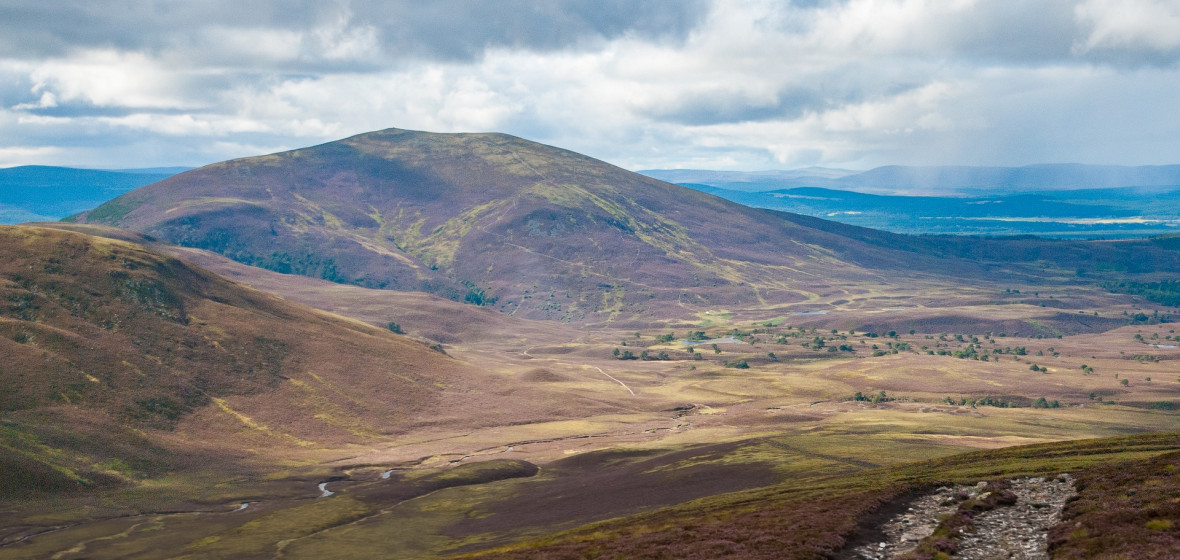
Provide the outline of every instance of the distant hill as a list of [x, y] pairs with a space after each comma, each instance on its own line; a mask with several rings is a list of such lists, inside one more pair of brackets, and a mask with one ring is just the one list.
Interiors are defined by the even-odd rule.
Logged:
[[782, 188], [786, 184], [825, 185], [833, 180], [858, 174], [861, 171], [815, 167], [793, 170], [775, 170], [748, 172], [680, 169], [654, 170], [642, 170], [638, 173], [664, 181], [678, 184], [699, 183], [741, 192], [758, 192]]
[[299, 150], [220, 163], [184, 173], [126, 194], [76, 218], [79, 222], [107, 224], [132, 229], [178, 245], [212, 250], [248, 265], [369, 287], [428, 292], [529, 317], [576, 321], [670, 313], [726, 305], [766, 305], [805, 301], [816, 291], [887, 276], [898, 281], [911, 274], [933, 274], [975, 280], [1002, 274], [1045, 274], [1048, 262], [1073, 275], [1073, 270], [1180, 270], [1180, 253], [1156, 244], [1048, 245], [1040, 241], [1006, 243], [900, 236], [739, 205], [717, 197], [636, 174], [575, 153], [501, 134], [438, 134], [389, 129]]
[[697, 170], [663, 170], [642, 172], [749, 206], [803, 214], [870, 228], [910, 234], [994, 235], [1034, 235], [1071, 238], [1134, 237], [1177, 233], [1180, 229], [1180, 166], [1126, 167], [1072, 165], [1041, 165], [1016, 168], [886, 166], [861, 173], [818, 168], [750, 173]]
[[1073, 164], [1040, 164], [1020, 167], [918, 166], [884, 166], [861, 172], [820, 168], [758, 172], [732, 172], [701, 170], [660, 170], [640, 171], [646, 175], [675, 183], [698, 183], [740, 192], [768, 191], [798, 187], [817, 187], [882, 194], [939, 195], [1018, 193], [1058, 190], [1105, 189], [1128, 187], [1172, 187], [1180, 190], [1180, 165], [1150, 166], [1108, 166]]
[[1035, 235], [1067, 238], [1132, 237], [1180, 233], [1180, 190], [1157, 190], [1165, 187], [1131, 187], [974, 196], [907, 196], [874, 194], [814, 187], [802, 187], [756, 192], [737, 191], [701, 184], [683, 183], [688, 187], [749, 206], [796, 213], [833, 220], [848, 224], [908, 234], [996, 235]]
[[10, 168], [0, 169], [0, 224], [13, 224], [31, 221], [48, 221], [57, 220], [95, 207], [133, 189], [158, 181], [188, 169], [180, 167], [118, 170], [98, 170], [43, 166], [21, 166]]
[[880, 167], [859, 174], [837, 179], [836, 183], [846, 188], [902, 191], [914, 189], [927, 192], [945, 190], [968, 191], [1030, 192], [1039, 191], [1129, 187], [1180, 187], [1180, 165], [1131, 167], [1070, 164], [1043, 164], [1012, 168], [1006, 167], [914, 167], [894, 166]]

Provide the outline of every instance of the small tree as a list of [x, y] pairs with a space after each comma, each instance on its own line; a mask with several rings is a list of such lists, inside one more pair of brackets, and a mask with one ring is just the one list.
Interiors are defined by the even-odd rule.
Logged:
[[404, 332], [400, 325], [395, 322], [391, 321], [387, 323], [387, 329], [394, 333], [399, 334], [404, 334]]

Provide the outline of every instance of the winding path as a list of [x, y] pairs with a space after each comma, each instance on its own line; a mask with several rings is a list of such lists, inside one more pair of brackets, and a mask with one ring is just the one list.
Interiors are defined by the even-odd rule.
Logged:
[[607, 373], [599, 367], [595, 366], [591, 366], [602, 374], [612, 380], [624, 387], [632, 396], [636, 396], [635, 395], [634, 391], [621, 381]]

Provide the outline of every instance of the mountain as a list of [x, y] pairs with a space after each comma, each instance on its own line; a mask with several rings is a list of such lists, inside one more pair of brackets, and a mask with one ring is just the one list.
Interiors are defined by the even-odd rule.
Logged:
[[901, 269], [912, 266], [913, 257], [884, 254], [870, 247], [793, 223], [771, 212], [749, 208], [629, 172], [585, 156], [501, 134], [436, 134], [390, 129], [302, 150], [225, 162], [184, 173], [127, 194], [79, 217], [77, 221], [126, 227], [180, 245], [213, 250], [246, 264], [370, 287], [429, 292], [539, 318], [579, 319], [593, 314], [638, 313], [652, 304], [681, 301], [699, 305], [721, 305], [742, 301], [798, 301], [807, 297], [799, 288], [814, 274], [798, 271], [820, 261], [828, 272], [846, 277], [865, 277], [864, 264]]
[[132, 169], [112, 171], [43, 166], [22, 166], [0, 169], [0, 224], [12, 224], [30, 221], [42, 221], [55, 220], [93, 208], [131, 190], [166, 178], [189, 168], [166, 168]]
[[[502, 134], [438, 134], [389, 129], [305, 149], [220, 163], [184, 173], [126, 194], [76, 218], [78, 222], [105, 224], [131, 229], [177, 245], [211, 250], [248, 265], [369, 287], [433, 293], [527, 317], [577, 321], [603, 318], [636, 319], [739, 304], [770, 305], [806, 301], [816, 293], [856, 282], [900, 281], [919, 273], [978, 280], [998, 275], [1072, 273], [1076, 270], [1174, 270], [1180, 267], [1180, 253], [1158, 244], [1046, 245], [1040, 241], [1000, 242], [900, 236], [739, 205], [720, 198], [639, 175], [581, 155]], [[1060, 268], [1046, 272], [1046, 262]]]
[[383, 329], [317, 311], [251, 289], [134, 243], [55, 229], [4, 226], [0, 228], [0, 416], [0, 496], [109, 484], [179, 469], [212, 468], [230, 470], [243, 456], [268, 452], [277, 457], [305, 450], [337, 447], [387, 436], [421, 424], [442, 425], [451, 420], [468, 429], [489, 423], [535, 418], [544, 406], [522, 393], [520, 398], [481, 388], [482, 378], [475, 370], [418, 342]]

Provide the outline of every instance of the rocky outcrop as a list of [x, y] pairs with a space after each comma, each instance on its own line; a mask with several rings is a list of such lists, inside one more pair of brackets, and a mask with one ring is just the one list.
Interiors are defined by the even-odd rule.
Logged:
[[[1072, 476], [1066, 474], [1050, 478], [1026, 478], [1009, 480], [1007, 490], [1017, 496], [1014, 504], [1001, 506], [974, 515], [969, 525], [962, 529], [954, 546], [953, 557], [957, 559], [984, 560], [1003, 559], [1047, 560], [1048, 529], [1059, 521], [1065, 502], [1076, 493]], [[925, 557], [918, 549], [923, 540], [931, 537], [942, 520], [960, 509], [961, 504], [985, 498], [991, 490], [985, 481], [973, 486], [940, 487], [932, 493], [915, 499], [906, 510], [888, 520], [879, 528], [886, 538], [881, 541], [860, 546], [854, 550], [854, 557], [865, 560], [884, 560]]]

